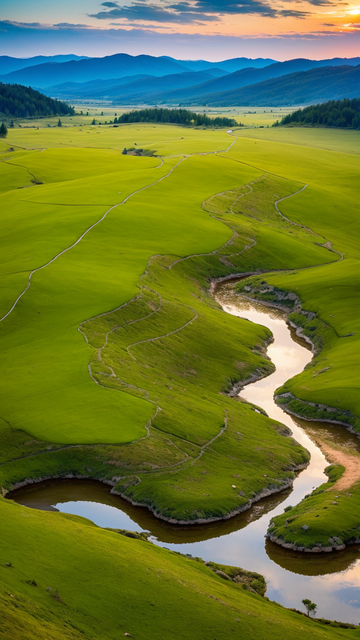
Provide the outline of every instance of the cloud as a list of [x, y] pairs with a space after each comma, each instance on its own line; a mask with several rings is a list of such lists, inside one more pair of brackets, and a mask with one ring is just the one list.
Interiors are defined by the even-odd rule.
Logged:
[[75, 27], [61, 28], [46, 25], [32, 24], [16, 25], [14, 21], [0, 22], [0, 55], [9, 55], [17, 57], [28, 57], [36, 55], [55, 55], [61, 50], [70, 50], [74, 54], [100, 57], [122, 52], [132, 55], [147, 54], [157, 56], [166, 55], [181, 59], [204, 59], [218, 61], [243, 55], [251, 58], [266, 57], [278, 60], [285, 60], [298, 57], [316, 59], [338, 57], [353, 57], [358, 55], [360, 44], [359, 18], [353, 16], [355, 24], [353, 28], [344, 28], [342, 32], [326, 30], [308, 34], [292, 32], [272, 34], [258, 32], [252, 35], [220, 35], [194, 33], [188, 34], [176, 27], [179, 32], [171, 33], [164, 29], [146, 27], [138, 26], [132, 29], [130, 25], [101, 28], [79, 28]]
[[38, 22], [30, 23], [26, 23], [15, 21], [9, 20], [5, 20], [1, 22], [1, 25], [5, 25], [10, 27], [15, 26], [13, 27], [32, 28], [47, 28], [48, 26], [49, 25], [44, 25]]
[[180, 2], [168, 6], [178, 12], [183, 12], [188, 11], [195, 12], [203, 12], [222, 15], [227, 14], [253, 14], [255, 13], [267, 16], [273, 17], [277, 14], [276, 10], [260, 0], [197, 0], [193, 3], [185, 2]]
[[[310, 4], [314, 6], [337, 6], [340, 4], [344, 4], [344, 3], [343, 3], [337, 1], [335, 2], [331, 0], [306, 0], [307, 3]], [[348, 4], [349, 3], [345, 3], [345, 4]]]
[[14, 28], [35, 29], [42, 30], [63, 28], [67, 28], [76, 29], [74, 28], [89, 29], [91, 26], [84, 24], [78, 24], [68, 23], [64, 22], [51, 25], [39, 23], [40, 22], [27, 23], [10, 20], [5, 20], [0, 22], [2, 29], [5, 25], [9, 29]]
[[283, 9], [279, 11], [278, 10], [278, 15], [282, 17], [293, 17], [297, 18], [302, 19], [311, 15], [311, 12], [301, 11], [290, 9]]
[[[126, 27], [126, 28], [130, 27], [134, 27], [138, 30], [145, 30], [150, 32], [152, 29], [159, 30], [173, 30], [177, 28], [169, 25], [152, 24], [146, 23], [137, 22], [126, 22], [126, 24], [121, 24], [120, 26]], [[112, 26], [119, 27], [119, 22], [115, 23], [108, 23]], [[200, 21], [198, 24], [201, 25]]]
[[[295, 9], [290, 6], [288, 8], [284, 5], [279, 7], [262, 0], [181, 0], [172, 4], [167, 4], [162, 0], [162, 4], [148, 3], [144, 0], [136, 0], [132, 4], [121, 6], [114, 2], [105, 2], [101, 4], [108, 9], [89, 16], [101, 20], [125, 20], [132, 24], [139, 22], [145, 22], [175, 24], [199, 24], [221, 20], [225, 15], [254, 15], [273, 18], [280, 17], [284, 18], [291, 17], [301, 19], [311, 15], [310, 11]], [[316, 6], [330, 6], [334, 4], [333, 0], [305, 0], [310, 4]]]
[[273, 18], [281, 15], [286, 16], [305, 17], [306, 12], [291, 10], [282, 10], [278, 11], [266, 3], [259, 0], [196, 0], [192, 3], [184, 1], [169, 5], [148, 4], [142, 0], [138, 0], [129, 6], [117, 6], [113, 3], [103, 3], [103, 6], [111, 6], [111, 10], [98, 12], [89, 16], [101, 20], [113, 20], [146, 21], [175, 24], [198, 24], [205, 22], [218, 21], [223, 16], [228, 14], [233, 15], [255, 14]]
[[66, 28], [89, 28], [89, 25], [83, 24], [77, 24], [67, 23], [63, 22], [65, 23], [58, 23], [53, 25], [53, 27]]
[[130, 6], [124, 6], [90, 15], [90, 17], [101, 19], [124, 19], [130, 21], [147, 21], [163, 23], [186, 24], [199, 24], [199, 21], [207, 22], [212, 21], [218, 21], [217, 17], [207, 15], [203, 13], [198, 13], [186, 11], [182, 13], [171, 11], [154, 4], [143, 4], [135, 3]]

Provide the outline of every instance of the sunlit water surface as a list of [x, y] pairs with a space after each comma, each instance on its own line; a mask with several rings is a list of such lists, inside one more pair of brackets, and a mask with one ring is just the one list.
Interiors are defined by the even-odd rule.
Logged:
[[[270, 518], [283, 512], [285, 506], [297, 504], [304, 496], [327, 479], [323, 471], [328, 463], [319, 449], [306, 434], [307, 425], [287, 415], [273, 400], [274, 391], [288, 379], [300, 372], [311, 359], [311, 353], [289, 328], [282, 313], [257, 303], [251, 303], [236, 295], [228, 284], [217, 288], [216, 298], [226, 312], [269, 327], [275, 339], [267, 351], [277, 370], [270, 376], [247, 386], [240, 393], [241, 397], [265, 409], [268, 415], [290, 427], [296, 440], [311, 452], [311, 464], [299, 474], [292, 489], [263, 500], [246, 512], [227, 521], [212, 523], [208, 525], [180, 527], [158, 520], [146, 509], [132, 506], [124, 500], [110, 494], [109, 487], [94, 481], [69, 480], [49, 481], [14, 492], [11, 497], [18, 502], [29, 507], [63, 512], [82, 516], [91, 520], [98, 526], [151, 532], [153, 543], [184, 553], [225, 564], [235, 565], [263, 574], [267, 581], [267, 596], [287, 607], [302, 608], [301, 600], [307, 597], [318, 604], [317, 616], [357, 623], [360, 621], [360, 547], [352, 547], [342, 552], [327, 554], [307, 555], [289, 551], [264, 540]], [[311, 430], [318, 430], [330, 437], [359, 449], [359, 440], [339, 426], [311, 423]]]

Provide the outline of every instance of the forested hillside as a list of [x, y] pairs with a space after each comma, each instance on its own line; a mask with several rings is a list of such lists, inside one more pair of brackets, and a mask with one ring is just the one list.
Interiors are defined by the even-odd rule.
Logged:
[[30, 88], [15, 84], [13, 85], [0, 83], [0, 113], [9, 117], [21, 118], [39, 116], [74, 115], [74, 109], [64, 102], [50, 98], [37, 91]]
[[295, 124], [302, 125], [322, 125], [330, 127], [360, 129], [360, 98], [354, 98], [335, 101], [332, 100], [322, 104], [312, 105], [303, 109], [299, 109], [283, 117], [281, 121], [274, 124], [274, 126], [281, 125]]
[[[201, 103], [210, 106], [280, 106], [305, 105], [334, 100], [352, 99], [360, 97], [360, 66], [342, 65], [344, 66], [316, 68], [308, 71], [292, 73], [281, 77], [271, 79], [230, 91], [201, 96]], [[185, 104], [199, 104], [199, 98], [189, 101]]]

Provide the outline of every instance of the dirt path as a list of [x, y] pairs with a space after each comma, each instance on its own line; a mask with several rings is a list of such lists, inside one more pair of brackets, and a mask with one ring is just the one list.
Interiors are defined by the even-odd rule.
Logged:
[[339, 464], [345, 467], [345, 471], [341, 478], [328, 490], [336, 490], [341, 491], [349, 489], [352, 485], [360, 479], [360, 456], [355, 456], [333, 448], [329, 445], [318, 439], [316, 443], [319, 446], [329, 461], [334, 464]]

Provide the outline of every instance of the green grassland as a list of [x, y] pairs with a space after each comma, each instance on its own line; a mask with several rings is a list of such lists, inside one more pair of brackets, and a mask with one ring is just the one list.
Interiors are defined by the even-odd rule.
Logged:
[[[324, 627], [303, 616], [298, 615], [268, 601], [251, 589], [261, 587], [261, 580], [254, 575], [249, 584], [225, 579], [200, 562], [157, 547], [145, 541], [128, 538], [115, 532], [101, 529], [84, 519], [74, 516], [30, 510], [0, 499], [2, 526], [2, 542], [0, 550], [1, 589], [0, 594], [1, 620], [0, 637], [7, 640], [69, 640], [101, 638], [111, 640], [129, 634], [137, 640], [157, 640], [161, 638], [214, 638], [222, 640], [238, 636], [257, 639], [270, 637], [281, 640], [288, 636], [300, 640], [309, 634], [315, 639], [358, 637], [358, 631]], [[211, 568], [227, 572], [230, 578], [238, 572], [216, 565]]]
[[[285, 115], [293, 112], [294, 107], [284, 107], [280, 108], [274, 107], [244, 107], [222, 108], [197, 106], [191, 109], [198, 113], [205, 113], [211, 117], [223, 116], [228, 117], [233, 117], [240, 123], [247, 127], [271, 126], [276, 120], [280, 120]], [[122, 106], [112, 105], [105, 102], [86, 101], [83, 103], [76, 102], [74, 106], [76, 113], [72, 116], [61, 116], [62, 127], [69, 127], [90, 125], [94, 118], [97, 125], [101, 122], [101, 125], [112, 122], [115, 116], [119, 116], [129, 110]], [[45, 117], [41, 118], [22, 119], [20, 118], [14, 120], [15, 127], [28, 128], [58, 127], [58, 117]]]
[[[334, 153], [313, 149], [311, 158], [304, 148], [294, 147], [299, 143], [295, 133], [296, 144], [287, 146], [286, 157], [289, 163], [287, 174], [291, 177], [297, 176], [309, 185], [301, 195], [279, 204], [281, 212], [299, 225], [306, 225], [323, 237], [323, 242], [330, 241], [334, 249], [343, 254], [344, 259], [333, 264], [305, 270], [254, 278], [238, 286], [239, 291], [251, 287], [246, 294], [268, 302], [278, 302], [278, 292], [295, 292], [300, 300], [302, 310], [311, 314], [307, 316], [295, 311], [289, 316], [315, 344], [315, 357], [302, 373], [288, 381], [277, 392], [282, 406], [302, 417], [312, 420], [320, 419], [337, 420], [358, 433], [360, 429], [360, 401], [358, 371], [359, 337], [359, 255], [358, 248], [359, 224], [356, 201], [358, 158], [338, 151], [341, 147], [340, 131], [333, 141]], [[336, 535], [349, 545], [354, 541], [354, 527], [359, 526], [355, 498], [360, 496], [360, 488], [357, 482], [351, 489], [351, 493], [321, 489], [316, 491], [316, 498], [303, 501], [293, 512], [291, 526], [285, 526], [286, 514], [275, 519], [272, 534], [298, 546], [316, 547], [319, 542], [323, 547], [330, 536]], [[275, 154], [281, 150], [278, 143], [268, 144], [273, 135], [267, 133], [247, 141], [249, 163], [256, 163], [259, 152], [264, 154], [263, 163], [267, 170], [274, 169]], [[340, 492], [347, 507], [340, 518], [335, 498]], [[303, 131], [304, 145], [312, 142], [312, 132]], [[277, 170], [284, 172], [283, 157], [280, 153], [277, 157]], [[354, 154], [356, 152], [359, 136], [355, 133], [352, 145]], [[342, 140], [346, 146], [349, 139], [345, 134]], [[270, 293], [263, 282], [275, 289]], [[302, 528], [305, 523], [308, 527], [307, 536]], [[315, 140], [319, 140], [319, 132], [315, 131]]]
[[[357, 304], [359, 287], [358, 248], [359, 223], [356, 201], [358, 157], [334, 152], [330, 154], [318, 149], [312, 150], [311, 159], [305, 149], [289, 146], [286, 155], [289, 165], [287, 172], [289, 177], [297, 176], [306, 184], [312, 172], [313, 176], [306, 190], [298, 196], [279, 204], [282, 213], [298, 224], [307, 226], [323, 237], [323, 242], [330, 241], [334, 249], [343, 254], [344, 260], [335, 264], [281, 275], [266, 276], [266, 281], [277, 288], [296, 292], [300, 299], [304, 310], [316, 313], [316, 321], [323, 325], [317, 329], [324, 335], [320, 352], [307, 369], [287, 383], [284, 388], [303, 400], [333, 405], [333, 399], [336, 399], [336, 407], [353, 412], [356, 416], [360, 416], [360, 406], [356, 371], [358, 366], [356, 356], [359, 351], [359, 308]], [[257, 149], [248, 155], [249, 162], [254, 162], [257, 155], [266, 144], [265, 168], [269, 169], [269, 164], [281, 145], [275, 144], [270, 146], [264, 136], [264, 141], [248, 141], [249, 149], [256, 144]], [[281, 154], [278, 160], [278, 169], [285, 171]], [[321, 369], [330, 367], [322, 376], [316, 375]], [[314, 326], [308, 325], [308, 335], [315, 331]], [[310, 132], [303, 133], [311, 140]], [[355, 335], [344, 338], [349, 332]]]
[[[358, 317], [353, 305], [358, 260], [356, 199], [358, 158], [347, 152], [349, 141], [330, 131], [326, 151], [315, 131], [305, 132], [302, 146], [295, 130], [293, 143], [273, 142], [274, 130], [261, 129], [261, 136], [247, 137], [243, 131], [236, 142], [223, 131], [195, 130], [169, 126], [134, 125], [116, 128], [13, 129], [0, 147], [0, 183], [3, 187], [1, 316], [6, 315], [25, 287], [32, 271], [31, 285], [8, 316], [0, 323], [1, 359], [0, 485], [5, 491], [28, 479], [69, 476], [98, 478], [112, 485], [114, 491], [135, 503], [145, 505], [160, 517], [186, 522], [220, 518], [239, 511], [269, 492], [279, 491], [293, 481], [295, 470], [308, 463], [308, 452], [292, 440], [286, 428], [228, 395], [235, 383], [273, 370], [263, 350], [270, 337], [269, 330], [223, 313], [209, 292], [210, 279], [246, 272], [262, 272], [261, 278], [285, 291], [296, 291], [305, 310], [316, 313], [321, 349], [308, 370], [287, 383], [285, 389], [301, 400], [327, 404], [336, 395], [339, 409], [359, 415], [354, 342], [340, 336], [352, 331], [356, 341]], [[1, 551], [12, 549], [3, 560], [15, 567], [0, 567], [5, 579], [4, 606], [9, 630], [16, 620], [19, 639], [28, 627], [35, 638], [95, 637], [115, 637], [116, 633], [156, 639], [165, 636], [188, 637], [189, 627], [173, 629], [172, 620], [187, 615], [195, 638], [201, 638], [205, 623], [217, 639], [231, 635], [235, 619], [244, 620], [244, 637], [264, 637], [264, 629], [279, 639], [291, 625], [291, 637], [303, 637], [311, 623], [223, 580], [203, 565], [95, 527], [80, 518], [28, 511], [1, 499], [5, 525]], [[167, 591], [170, 604], [150, 618], [141, 594], [157, 588]], [[316, 523], [332, 535], [334, 506], [328, 504]], [[135, 144], [163, 158], [124, 156], [120, 151]], [[298, 192], [307, 183], [308, 188], [278, 205], [285, 216], [300, 224], [296, 227], [277, 213], [274, 202]], [[355, 510], [344, 509], [343, 526], [359, 526]], [[342, 635], [344, 631], [311, 626], [313, 636]], [[143, 568], [157, 565], [166, 567], [153, 582]], [[331, 358], [330, 375], [312, 375], [324, 367], [323, 358]], [[79, 566], [86, 567], [86, 590], [78, 578]], [[124, 574], [126, 590], [109, 588]], [[241, 607], [243, 614], [228, 617], [226, 597], [232, 610]], [[322, 246], [329, 240], [344, 258]], [[120, 600], [123, 624], [116, 616]], [[96, 222], [77, 245], [67, 250]], [[34, 575], [40, 548], [39, 575]], [[39, 579], [40, 588], [25, 582]]]
[[[122, 210], [121, 223], [116, 208], [82, 243], [45, 269], [36, 273], [33, 286], [3, 323], [5, 384], [3, 395], [3, 418], [12, 428], [28, 432], [34, 438], [62, 444], [127, 443], [146, 435], [145, 424], [152, 436], [132, 446], [137, 452], [133, 461], [127, 447], [120, 457], [106, 449], [60, 451], [6, 464], [2, 469], [5, 488], [26, 478], [68, 474], [89, 475], [84, 469], [91, 467], [91, 476], [109, 479], [125, 497], [146, 505], [163, 517], [189, 521], [212, 517], [218, 518], [243, 507], [265, 490], [277, 490], [293, 479], [293, 469], [307, 462], [307, 454], [265, 417], [223, 395], [238, 379], [247, 379], [255, 369], [264, 374], [272, 369], [260, 350], [269, 333], [265, 329], [224, 315], [207, 293], [208, 279], [240, 270], [248, 232], [231, 221], [233, 232], [201, 207], [206, 191], [201, 177], [205, 174], [212, 185], [226, 186], [256, 178], [258, 172], [213, 155], [188, 157], [167, 179], [135, 195]], [[74, 238], [74, 200], [92, 199], [89, 179], [73, 179], [70, 184], [48, 183], [34, 188], [25, 200], [21, 199], [19, 220], [28, 241], [15, 252], [10, 250], [8, 272], [21, 271], [26, 283], [26, 259], [30, 241], [41, 265]], [[155, 177], [165, 175], [176, 160], [171, 159], [159, 168], [151, 169], [159, 160], [143, 158], [146, 170], [110, 174], [104, 178], [100, 191], [118, 179], [120, 187], [126, 182], [126, 194], [144, 186], [144, 173], [151, 185]], [[324, 250], [309, 243], [305, 264], [333, 258]], [[76, 224], [93, 223], [93, 218], [84, 221], [83, 214], [91, 215], [96, 207], [79, 205], [76, 210]], [[23, 213], [35, 204], [40, 226], [26, 228], [30, 220], [34, 226], [35, 217]], [[272, 209], [263, 179], [255, 186], [264, 192], [261, 203]], [[279, 193], [288, 194], [297, 186], [278, 180]], [[52, 237], [54, 225], [58, 220], [62, 233], [56, 235], [56, 246], [43, 240]], [[176, 263], [181, 253], [211, 253]], [[241, 440], [239, 456], [229, 461], [228, 452]], [[244, 467], [236, 492], [231, 485], [240, 465]], [[136, 288], [150, 255], [159, 253]], [[289, 237], [290, 253], [305, 240], [303, 233], [300, 241]], [[165, 455], [169, 435], [176, 455]], [[179, 194], [185, 181], [191, 189], [180, 199]], [[16, 298], [16, 291], [11, 279], [6, 288]], [[141, 298], [119, 308], [140, 291]], [[41, 216], [41, 203], [52, 218]], [[69, 206], [53, 204], [60, 196]], [[113, 190], [109, 189], [107, 205], [112, 205]], [[13, 343], [13, 325], [20, 318]], [[21, 402], [14, 402], [13, 388]], [[106, 240], [113, 238], [113, 250]], [[120, 155], [123, 165], [129, 159]], [[24, 353], [27, 336], [31, 339]], [[16, 200], [17, 192], [7, 196]], [[225, 247], [217, 251], [220, 240]], [[98, 455], [96, 465], [90, 460]], [[26, 325], [20, 322], [25, 313]]]

